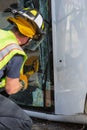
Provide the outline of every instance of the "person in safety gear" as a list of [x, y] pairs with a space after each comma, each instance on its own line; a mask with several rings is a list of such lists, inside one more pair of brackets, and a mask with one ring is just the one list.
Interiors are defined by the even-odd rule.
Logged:
[[[27, 87], [26, 83], [24, 83], [20, 82], [20, 75], [23, 75], [23, 68], [24, 64], [27, 59], [27, 55], [25, 53], [22, 48], [22, 45], [26, 45], [30, 39], [35, 40], [37, 41], [41, 39], [43, 34], [44, 25], [43, 18], [39, 12], [35, 9], [30, 9], [26, 8], [28, 9], [19, 10], [11, 9], [12, 12], [14, 16], [12, 17], [8, 17], [7, 20], [13, 24], [13, 25], [12, 29], [8, 30], [4, 30], [0, 29], [0, 89], [1, 91], [3, 87], [8, 95], [11, 95], [23, 90], [27, 89]], [[0, 130], [30, 130], [32, 125], [32, 121], [26, 113], [24, 113], [24, 111], [9, 99], [1, 95], [0, 96]]]

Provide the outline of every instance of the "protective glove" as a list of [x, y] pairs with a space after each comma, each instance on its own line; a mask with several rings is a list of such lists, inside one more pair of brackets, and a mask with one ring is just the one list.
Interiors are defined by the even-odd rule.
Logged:
[[20, 84], [22, 89], [20, 90], [24, 90], [27, 89], [28, 85], [28, 80], [26, 75], [20, 75]]

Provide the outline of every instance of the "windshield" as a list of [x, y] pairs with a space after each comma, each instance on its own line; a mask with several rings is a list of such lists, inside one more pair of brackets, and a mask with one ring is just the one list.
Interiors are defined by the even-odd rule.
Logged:
[[[10, 99], [14, 101], [19, 105], [25, 108], [34, 109], [40, 108], [39, 110], [46, 110], [42, 108], [47, 108], [49, 112], [53, 110], [53, 71], [52, 46], [51, 26], [51, 25], [50, 21], [48, 25], [46, 22], [46, 29], [47, 31], [49, 26], [50, 27], [48, 32], [49, 32], [47, 36], [44, 36], [42, 40], [40, 41], [31, 41], [31, 44], [30, 44], [25, 47], [23, 47], [24, 50], [28, 56], [28, 59], [25, 64], [24, 69], [25, 76], [29, 77], [28, 78], [28, 89], [22, 92], [20, 92], [16, 94], [9, 96]], [[6, 7], [5, 11], [1, 11], [0, 14], [0, 28], [3, 29], [7, 30], [11, 28], [13, 26], [5, 19], [13, 14], [9, 13], [11, 12], [6, 11], [7, 9]], [[41, 4], [37, 3], [37, 8], [39, 5], [40, 10], [45, 18], [46, 19], [48, 19], [48, 11], [47, 13], [48, 8], [44, 2], [39, 3]], [[31, 4], [29, 0], [27, 0], [23, 2], [27, 7], [27, 5], [32, 6], [34, 6], [32, 2]], [[18, 9], [25, 5], [23, 3], [19, 3], [22, 1], [19, 1], [18, 5]], [[42, 9], [43, 8], [45, 8], [46, 9], [44, 13]], [[51, 13], [49, 16], [49, 19], [51, 19]], [[44, 3], [44, 7], [42, 6]], [[14, 6], [14, 3], [13, 4]]]

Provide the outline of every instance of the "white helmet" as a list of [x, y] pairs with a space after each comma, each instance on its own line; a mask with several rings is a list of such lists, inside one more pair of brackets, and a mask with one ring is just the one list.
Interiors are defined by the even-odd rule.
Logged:
[[21, 33], [26, 36], [32, 38], [30, 39], [34, 39], [36, 40], [40, 39], [40, 38], [44, 32], [43, 33], [44, 27], [44, 23], [42, 15], [35, 9], [32, 9], [26, 8], [24, 9], [19, 11], [14, 9], [13, 8], [12, 12], [14, 15], [14, 17], [9, 17], [8, 20], [13, 23], [15, 23]]

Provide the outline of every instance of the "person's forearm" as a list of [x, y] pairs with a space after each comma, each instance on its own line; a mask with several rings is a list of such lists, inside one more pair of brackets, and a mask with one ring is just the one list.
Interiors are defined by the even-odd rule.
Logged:
[[12, 95], [10, 94], [14, 94], [20, 91], [21, 89], [22, 91], [22, 87], [23, 88], [21, 84], [19, 82], [19, 86], [14, 87], [16, 88], [6, 87], [5, 89], [7, 93], [7, 94]]
[[5, 89], [6, 91], [9, 95], [14, 94], [20, 91], [23, 87], [21, 83], [19, 82], [19, 78], [14, 79], [10, 78], [7, 77], [6, 80], [6, 84]]

